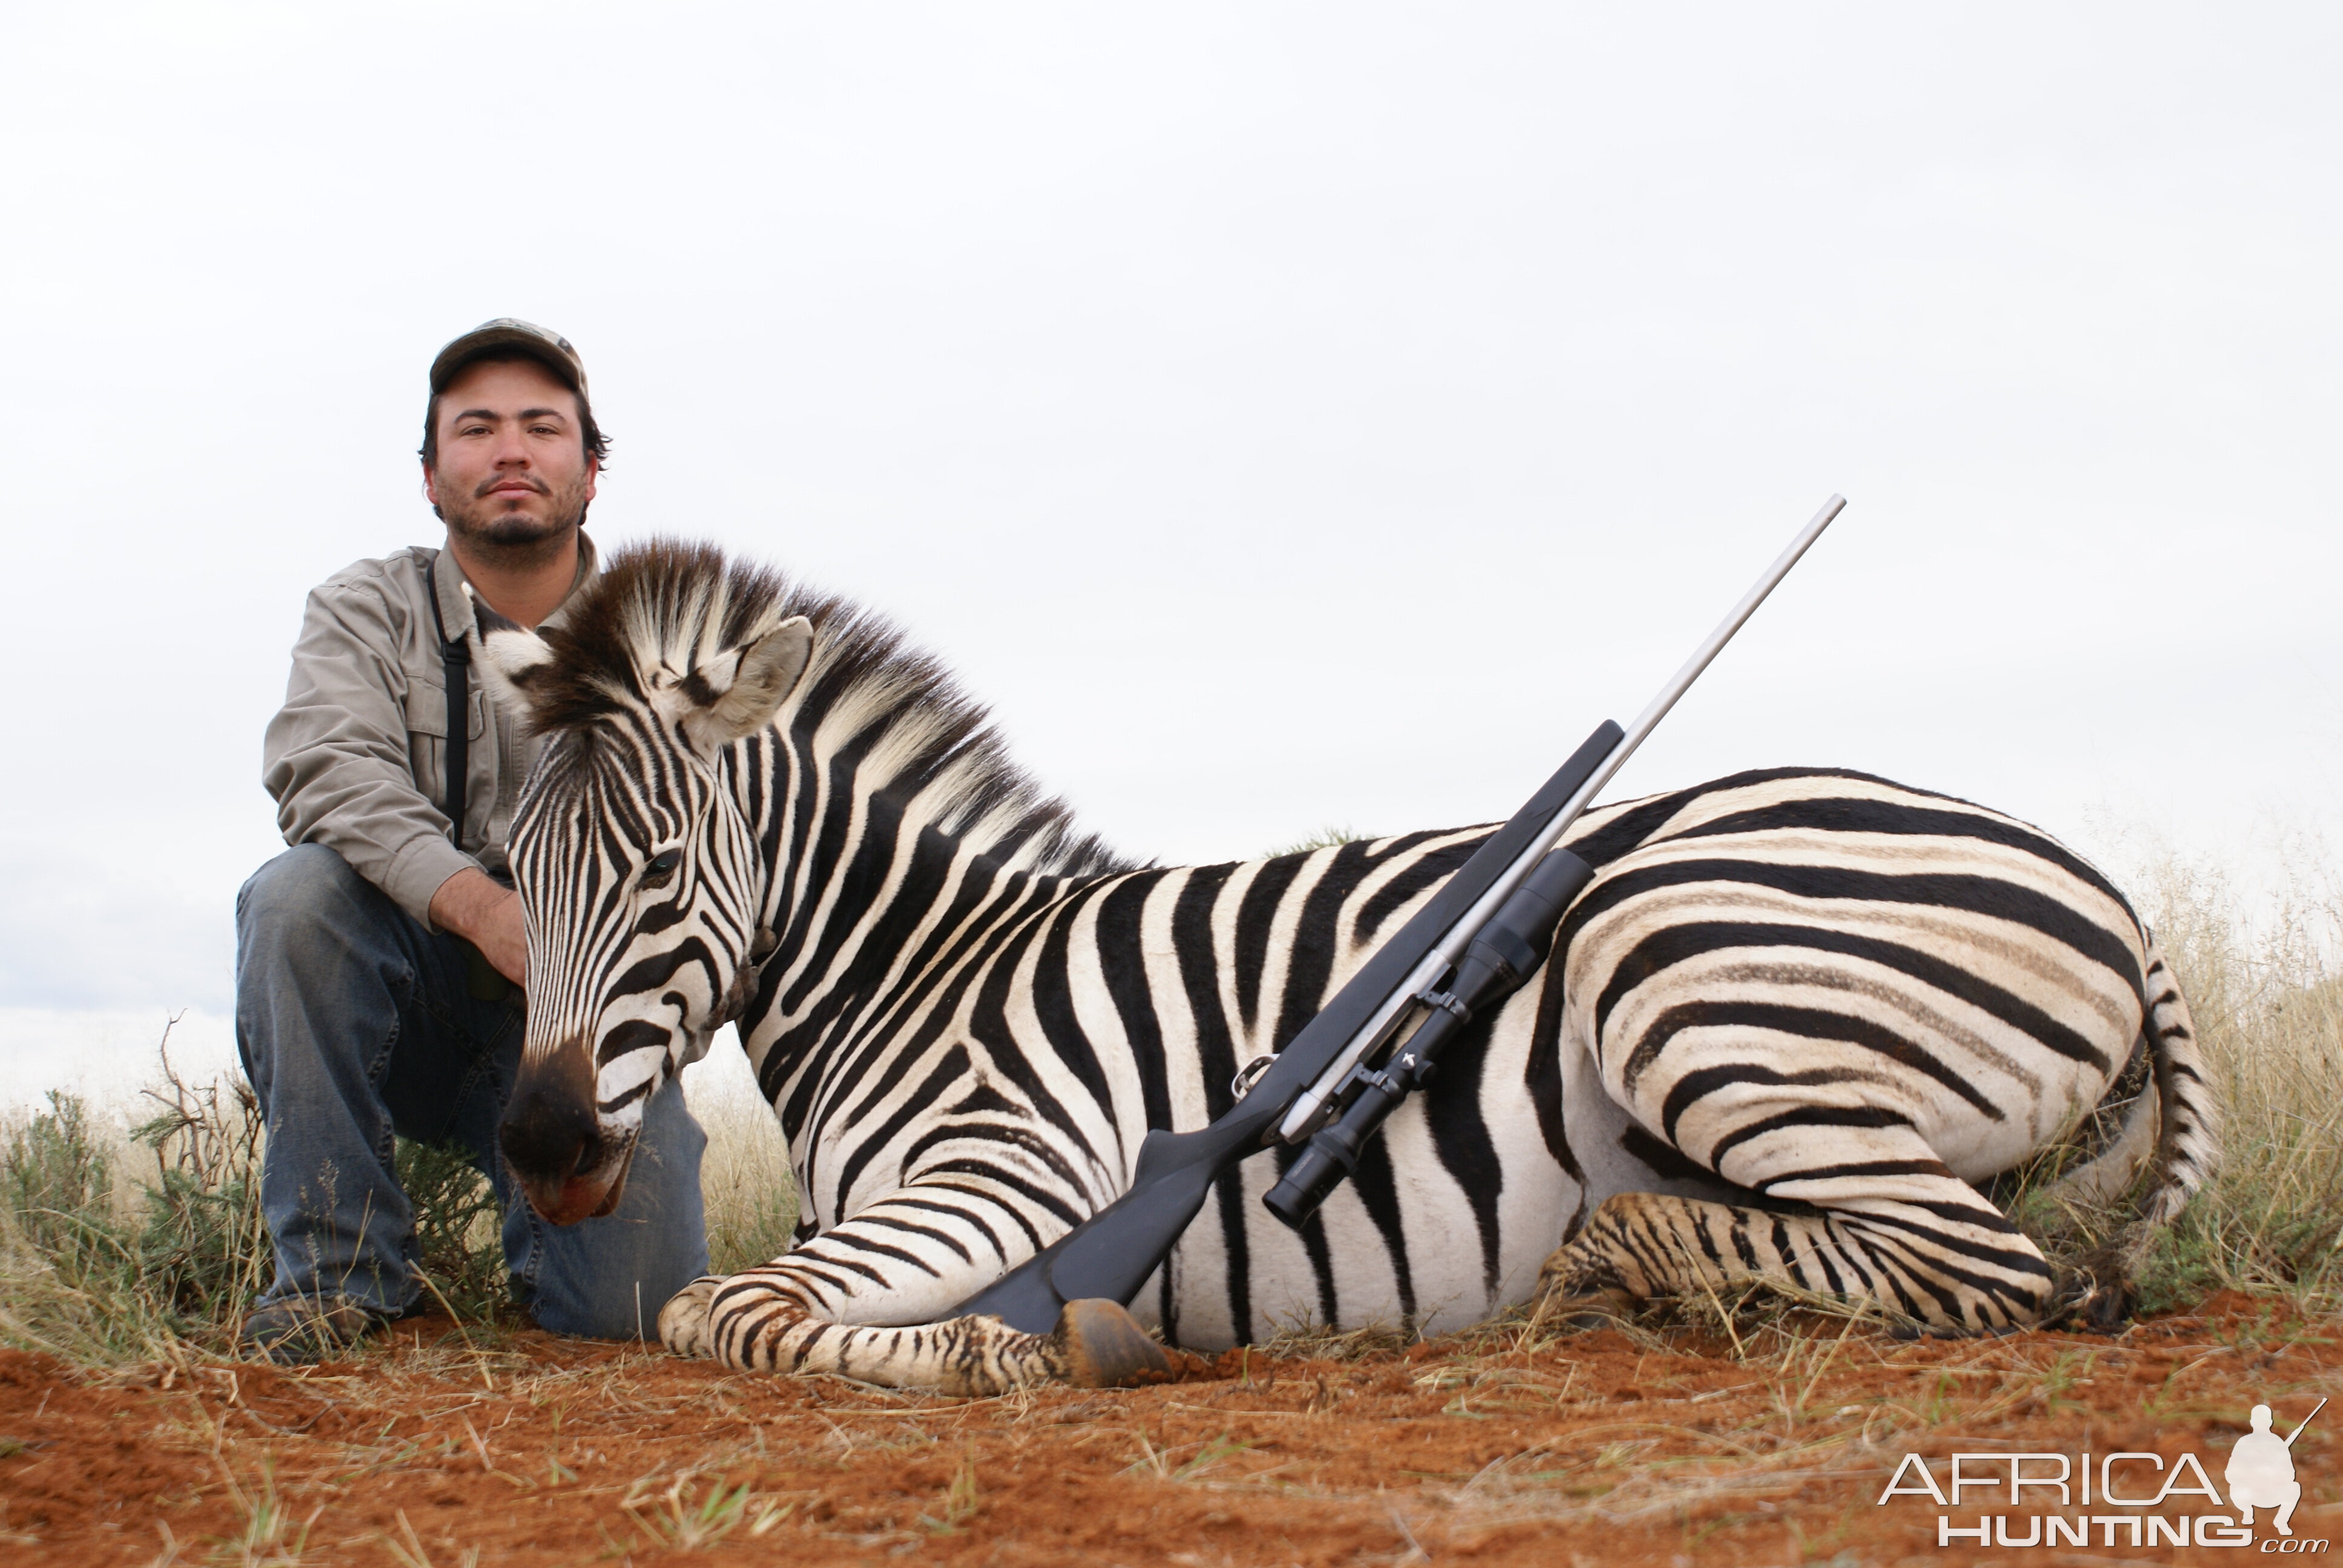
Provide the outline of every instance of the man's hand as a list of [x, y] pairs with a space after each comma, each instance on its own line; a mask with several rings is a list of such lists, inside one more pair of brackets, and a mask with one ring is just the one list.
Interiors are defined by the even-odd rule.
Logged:
[[447, 878], [433, 895], [428, 910], [434, 925], [468, 939], [497, 970], [518, 987], [526, 985], [527, 943], [518, 896], [478, 869], [468, 868]]

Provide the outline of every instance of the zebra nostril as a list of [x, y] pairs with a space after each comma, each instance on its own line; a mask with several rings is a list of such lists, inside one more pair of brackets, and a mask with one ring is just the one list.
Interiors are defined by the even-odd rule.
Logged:
[[574, 1041], [558, 1048], [538, 1061], [525, 1062], [501, 1122], [499, 1141], [508, 1163], [524, 1181], [561, 1182], [591, 1166], [599, 1155], [598, 1126], [593, 1097], [593, 1078], [583, 1041]]
[[582, 1121], [570, 1107], [548, 1105], [538, 1100], [523, 1102], [518, 1097], [501, 1129], [500, 1141], [511, 1167], [526, 1180], [564, 1181], [590, 1164], [595, 1151], [589, 1114]]

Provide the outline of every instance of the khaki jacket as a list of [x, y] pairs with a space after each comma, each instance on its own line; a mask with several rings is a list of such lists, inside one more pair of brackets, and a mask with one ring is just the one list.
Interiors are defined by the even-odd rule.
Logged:
[[[427, 928], [431, 897], [449, 876], [470, 866], [501, 874], [515, 799], [539, 747], [485, 698], [477, 667], [468, 679], [466, 810], [459, 848], [449, 838], [444, 806], [447, 714], [442, 649], [427, 588], [427, 568], [437, 557], [439, 608], [449, 636], [469, 634], [475, 624], [462, 574], [453, 554], [415, 546], [386, 558], [356, 562], [311, 592], [293, 655], [286, 703], [266, 729], [263, 784], [277, 802], [279, 825], [287, 844], [324, 843]], [[556, 623], [598, 568], [594, 548], [581, 532], [579, 571], [569, 598], [548, 623]]]

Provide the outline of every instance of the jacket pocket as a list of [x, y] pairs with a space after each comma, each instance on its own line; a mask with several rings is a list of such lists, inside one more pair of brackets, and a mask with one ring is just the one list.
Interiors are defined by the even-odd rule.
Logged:
[[[446, 784], [447, 717], [445, 687], [411, 678], [405, 710], [412, 775], [420, 792], [444, 813], [447, 806]], [[477, 820], [493, 787], [485, 777], [494, 760], [486, 755], [487, 719], [485, 694], [476, 688], [468, 693], [467, 818]], [[459, 831], [459, 839], [468, 833], [469, 821]]]
[[[447, 735], [447, 697], [444, 687], [436, 680], [428, 682], [411, 678], [406, 704], [406, 725], [410, 734], [442, 739]], [[467, 695], [467, 733], [471, 741], [481, 740], [487, 732], [486, 696], [475, 682]]]

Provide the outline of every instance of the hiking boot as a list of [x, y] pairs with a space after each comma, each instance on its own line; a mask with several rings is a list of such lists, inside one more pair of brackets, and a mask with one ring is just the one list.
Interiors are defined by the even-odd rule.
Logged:
[[363, 1337], [388, 1321], [388, 1317], [347, 1296], [332, 1293], [317, 1297], [287, 1297], [255, 1309], [247, 1316], [238, 1334], [237, 1351], [247, 1359], [264, 1359], [280, 1365], [301, 1365], [315, 1362], [357, 1343]]

